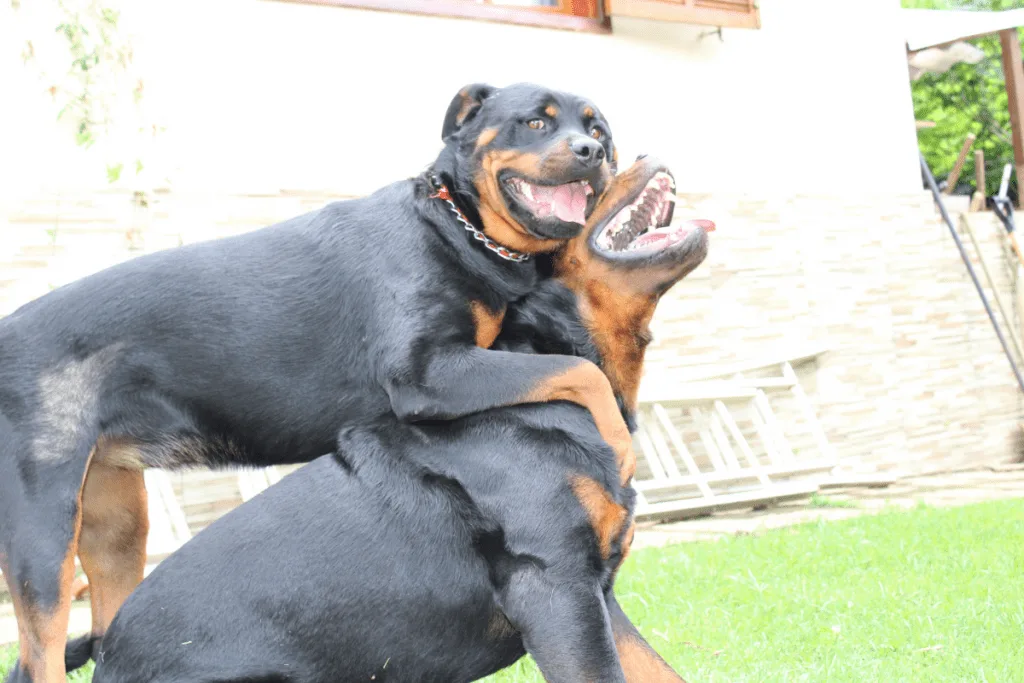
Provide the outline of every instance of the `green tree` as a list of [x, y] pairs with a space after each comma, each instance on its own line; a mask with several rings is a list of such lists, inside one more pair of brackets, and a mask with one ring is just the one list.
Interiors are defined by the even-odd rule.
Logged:
[[[936, 127], [919, 131], [919, 145], [933, 171], [940, 177], [950, 172], [963, 142], [970, 132], [976, 135], [975, 149], [984, 150], [986, 166], [986, 194], [991, 195], [997, 191], [1004, 165], [1013, 161], [1008, 105], [998, 36], [992, 35], [969, 41], [984, 52], [985, 58], [977, 65], [959, 63], [943, 74], [925, 74], [911, 85], [916, 120], [935, 121]], [[901, 0], [904, 8], [927, 9], [1002, 10], [1024, 7], [1024, 0]], [[973, 178], [974, 164], [972, 154], [963, 170], [962, 180]], [[1010, 187], [1016, 193], [1017, 180], [1015, 176]]]
[[[10, 19], [22, 19], [25, 37], [21, 55], [27, 67], [35, 69], [55, 105], [57, 119], [68, 124], [77, 145], [89, 148], [109, 134], [114, 126], [134, 126], [139, 139], [156, 136], [163, 129], [146, 119], [140, 107], [144, 89], [143, 80], [133, 67], [133, 43], [120, 25], [119, 0], [10, 0]], [[127, 158], [109, 159], [106, 168], [107, 181], [115, 184], [125, 174], [136, 179], [144, 168], [141, 148], [139, 144], [137, 154]], [[129, 101], [135, 104], [135, 117], [126, 117], [122, 104]], [[39, 60], [42, 51], [58, 58], [52, 60]]]

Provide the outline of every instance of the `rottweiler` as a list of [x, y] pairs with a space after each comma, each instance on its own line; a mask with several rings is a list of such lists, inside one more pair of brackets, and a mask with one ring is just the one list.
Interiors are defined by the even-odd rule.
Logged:
[[[480, 679], [531, 653], [548, 682], [654, 683], [683, 680], [647, 644], [615, 600], [612, 582], [632, 540], [634, 489], [622, 483], [621, 466], [584, 408], [561, 401], [493, 409], [445, 423], [410, 425], [391, 417], [341, 431], [337, 453], [313, 461], [215, 522], [158, 566], [127, 600], [96, 649], [95, 683], [247, 682], [332, 683], [357, 682], [455, 683]], [[706, 222], [668, 226], [674, 194], [670, 174], [648, 157], [615, 178], [587, 231], [554, 259], [554, 274], [509, 311], [496, 346], [512, 353], [575, 355], [604, 368], [628, 417], [634, 413], [650, 318], [661, 295], [702, 261], [707, 251]]]
[[630, 439], [608, 380], [593, 363], [579, 357], [519, 354], [490, 349], [508, 304], [532, 290], [544, 275], [537, 259], [579, 234], [613, 172], [615, 152], [609, 125], [594, 104], [580, 97], [524, 83], [500, 89], [477, 83], [455, 95], [442, 122], [443, 150], [424, 174], [249, 234], [141, 256], [53, 291], [0, 320], [0, 568], [8, 579], [19, 624], [20, 655], [9, 681], [52, 683], [65, 680], [64, 649], [76, 551], [91, 585], [93, 636], [101, 635], [115, 612], [143, 575], [147, 521], [143, 468], [303, 463], [334, 450], [339, 429], [393, 415], [405, 422], [448, 420], [498, 406], [563, 398], [586, 407], [623, 464], [631, 462]]

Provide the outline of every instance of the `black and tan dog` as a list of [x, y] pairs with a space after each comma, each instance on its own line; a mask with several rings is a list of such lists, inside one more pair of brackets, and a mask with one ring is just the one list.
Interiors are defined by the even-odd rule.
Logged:
[[630, 439], [607, 379], [593, 363], [573, 357], [529, 355], [490, 350], [507, 304], [528, 292], [539, 282], [535, 254], [551, 251], [578, 233], [613, 171], [614, 148], [607, 123], [594, 105], [578, 97], [529, 85], [496, 89], [477, 84], [456, 95], [443, 123], [443, 150], [428, 173], [250, 234], [140, 257], [54, 291], [0, 321], [0, 567], [8, 579], [19, 624], [20, 655], [10, 680], [56, 683], [65, 677], [63, 656], [75, 553], [80, 557], [92, 589], [93, 635], [100, 636], [123, 600], [142, 578], [147, 524], [142, 468], [304, 462], [333, 450], [339, 429], [393, 414], [408, 422], [451, 419], [497, 406], [564, 398], [589, 408], [602, 435], [628, 466]]
[[[571, 403], [557, 402], [495, 409], [439, 425], [406, 425], [393, 418], [342, 431], [337, 454], [318, 459], [215, 522], [160, 565], [127, 600], [98, 648], [95, 683], [247, 682], [332, 683], [356, 682], [457, 683], [479, 679], [531, 653], [548, 682], [657, 683], [682, 680], [647, 644], [614, 599], [613, 579], [632, 539], [633, 489], [622, 484], [620, 466], [585, 410]], [[577, 355], [603, 366], [629, 414], [634, 410], [650, 318], [661, 295], [702, 261], [707, 250], [706, 223], [659, 228], [671, 214], [671, 177], [653, 160], [642, 160], [616, 178], [595, 213], [594, 227], [555, 258], [555, 276], [510, 310], [497, 345], [512, 351]]]

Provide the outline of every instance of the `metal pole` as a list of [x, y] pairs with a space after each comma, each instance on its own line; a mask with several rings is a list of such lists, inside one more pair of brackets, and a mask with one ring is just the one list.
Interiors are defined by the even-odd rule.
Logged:
[[920, 154], [920, 163], [923, 177], [932, 193], [941, 215], [949, 230], [957, 246], [958, 250], [979, 295], [1000, 343], [1012, 369], [1021, 391], [1024, 392], [1024, 379], [1014, 359], [990, 305], [953, 223], [950, 218], [939, 192], [935, 179], [922, 153]]
[[1013, 205], [1007, 196], [1010, 177], [1013, 168], [1011, 164], [1005, 164], [998, 195], [992, 197], [992, 207], [995, 214], [1002, 223], [1007, 233], [1012, 248], [1020, 263], [1024, 264], [1024, 254], [1016, 237]]

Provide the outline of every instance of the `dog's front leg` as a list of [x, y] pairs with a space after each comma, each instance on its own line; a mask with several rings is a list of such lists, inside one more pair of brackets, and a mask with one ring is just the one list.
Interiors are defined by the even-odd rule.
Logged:
[[613, 593], [609, 591], [605, 597], [616, 647], [627, 683], [686, 683], [683, 679], [670, 667], [642, 636], [618, 603]]
[[516, 571], [500, 592], [502, 609], [511, 622], [522, 634], [526, 650], [534, 658], [547, 683], [627, 683], [617, 653], [605, 601], [596, 581], [589, 581], [578, 572], [554, 572], [536, 567]]
[[574, 402], [589, 410], [602, 437], [615, 451], [624, 482], [631, 477], [636, 467], [630, 432], [624, 420], [607, 377], [595, 364], [582, 358], [560, 355], [535, 355], [468, 347], [449, 347], [431, 351], [426, 357], [394, 364], [386, 371], [382, 381], [396, 415], [405, 421], [450, 420], [493, 408], [529, 403], [562, 400]]

